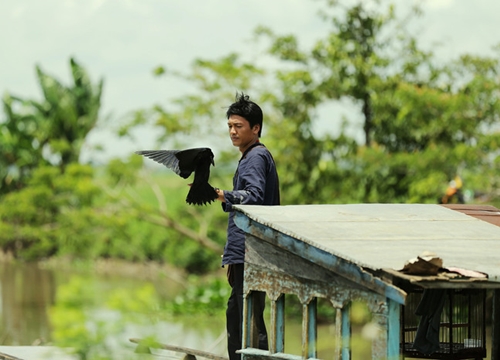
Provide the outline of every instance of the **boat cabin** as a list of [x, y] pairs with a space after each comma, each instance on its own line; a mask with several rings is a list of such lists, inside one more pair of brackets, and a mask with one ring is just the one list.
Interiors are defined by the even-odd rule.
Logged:
[[[425, 204], [349, 204], [341, 205], [237, 206], [236, 224], [246, 232], [246, 251], [244, 281], [245, 304], [244, 308], [243, 347], [240, 351], [243, 359], [317, 359], [317, 299], [326, 299], [335, 309], [335, 351], [327, 356], [332, 359], [351, 359], [351, 303], [359, 300], [366, 303], [378, 328], [378, 335], [372, 341], [371, 349], [372, 359], [394, 360], [404, 358], [457, 359], [483, 359], [489, 351], [493, 360], [500, 360], [500, 211], [493, 207], [461, 206], [448, 206]], [[285, 353], [285, 297], [288, 293], [297, 296], [302, 306], [302, 352], [300, 356]], [[270, 350], [258, 350], [252, 323], [252, 294], [257, 291], [265, 292], [270, 302], [270, 318], [267, 323]], [[486, 330], [487, 324], [492, 329], [489, 334]], [[427, 258], [423, 254], [434, 254]]]

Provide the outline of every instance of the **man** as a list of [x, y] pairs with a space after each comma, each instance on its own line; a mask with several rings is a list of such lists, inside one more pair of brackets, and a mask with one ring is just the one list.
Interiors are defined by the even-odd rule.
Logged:
[[[236, 96], [236, 100], [228, 109], [226, 114], [228, 121], [229, 135], [234, 146], [238, 147], [242, 155], [233, 179], [233, 191], [216, 189], [224, 211], [229, 212], [229, 216], [227, 232], [227, 240], [221, 265], [227, 266], [229, 284], [233, 288], [227, 304], [226, 319], [228, 342], [228, 351], [230, 360], [239, 360], [242, 356], [236, 353], [242, 346], [243, 292], [244, 259], [245, 251], [245, 233], [235, 225], [233, 205], [241, 204], [248, 205], [279, 205], [280, 201], [278, 176], [272, 155], [259, 140], [261, 134], [263, 122], [263, 114], [261, 108], [255, 103], [249, 100], [249, 96], [242, 93]], [[268, 350], [267, 334], [263, 317], [265, 302], [265, 293], [258, 292], [254, 304], [258, 315], [256, 320], [259, 331], [259, 348]]]

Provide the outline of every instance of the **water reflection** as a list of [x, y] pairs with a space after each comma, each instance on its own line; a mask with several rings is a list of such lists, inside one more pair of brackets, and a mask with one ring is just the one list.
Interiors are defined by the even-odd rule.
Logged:
[[[196, 344], [212, 345], [220, 335], [225, 326], [222, 321], [218, 324], [212, 319], [175, 319], [175, 323], [161, 315], [161, 304], [170, 300], [182, 290], [184, 285], [169, 272], [146, 269], [131, 268], [124, 272], [81, 270], [72, 271], [48, 268], [37, 263], [10, 263], [0, 262], [0, 345], [13, 345], [20, 346], [55, 343], [61, 333], [66, 336], [67, 328], [82, 320], [81, 327], [98, 326], [114, 326], [112, 331], [106, 332], [116, 337], [122, 345], [131, 337], [155, 336], [160, 341], [168, 341], [186, 346]], [[139, 276], [138, 272], [142, 272], [144, 276]], [[71, 316], [78, 316], [73, 321]]]
[[50, 327], [47, 308], [54, 304], [56, 286], [53, 272], [41, 268], [36, 264], [20, 264], [0, 263], [0, 277], [1, 311], [0, 316], [1, 322], [0, 341], [1, 345], [28, 345], [50, 341]]
[[[65, 271], [50, 269], [35, 263], [0, 263], [1, 324], [0, 345], [23, 345], [61, 343], [65, 346], [84, 348], [89, 345], [106, 350], [112, 349], [113, 355], [124, 358], [134, 350], [135, 345], [129, 342], [128, 338], [139, 338], [152, 337], [163, 343], [206, 350], [221, 355], [226, 355], [225, 319], [223, 315], [214, 317], [198, 315], [172, 319], [162, 316], [161, 303], [171, 299], [182, 290], [183, 286], [164, 273], [159, 272], [145, 280], [129, 274], [95, 271]], [[286, 342], [286, 351], [293, 354], [301, 354], [301, 322], [298, 318], [297, 321], [287, 321]], [[319, 328], [320, 332], [326, 341], [318, 345], [320, 353], [330, 353], [333, 345], [330, 339], [331, 331], [326, 325]], [[100, 331], [104, 337], [98, 337]]]

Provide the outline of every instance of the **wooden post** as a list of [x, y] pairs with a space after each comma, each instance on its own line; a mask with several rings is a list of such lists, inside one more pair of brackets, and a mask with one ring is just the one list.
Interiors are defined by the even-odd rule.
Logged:
[[304, 359], [311, 358], [316, 358], [317, 354], [316, 348], [317, 336], [317, 326], [316, 322], [317, 308], [317, 298], [313, 298], [308, 304], [303, 304], [302, 325], [302, 356]]
[[335, 307], [336, 311], [335, 330], [335, 352], [333, 358], [334, 359], [341, 359], [342, 341], [342, 308], [340, 307]]
[[387, 340], [388, 341], [387, 352], [387, 360], [398, 360], [400, 353], [400, 312], [400, 305], [396, 302], [388, 298], [387, 297], [388, 307]]
[[252, 346], [252, 331], [253, 327], [252, 324], [253, 305], [252, 303], [253, 297], [251, 293], [244, 297], [243, 312], [242, 336], [242, 349], [244, 349]]
[[271, 300], [271, 324], [269, 340], [269, 349], [271, 354], [277, 353], [284, 352], [284, 332], [285, 328], [284, 323], [285, 296], [285, 295], [281, 294], [277, 300]]
[[500, 289], [494, 289], [493, 292], [493, 297], [492, 301], [493, 305], [492, 320], [492, 341], [491, 360], [500, 360]]
[[309, 318], [308, 327], [308, 337], [309, 341], [308, 352], [308, 358], [317, 358], [317, 298], [314, 298], [308, 305]]
[[342, 320], [341, 331], [342, 335], [341, 340], [341, 360], [347, 360], [351, 359], [351, 324], [350, 320], [351, 310], [351, 303], [349, 302], [342, 308], [341, 313], [341, 322]]

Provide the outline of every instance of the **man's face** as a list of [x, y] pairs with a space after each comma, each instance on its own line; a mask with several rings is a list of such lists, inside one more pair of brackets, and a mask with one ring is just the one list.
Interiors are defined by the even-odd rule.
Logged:
[[258, 134], [260, 127], [259, 125], [255, 125], [251, 129], [249, 122], [244, 118], [238, 115], [231, 115], [228, 120], [229, 135], [234, 146], [240, 147], [240, 150], [244, 150], [254, 142], [258, 139]]

